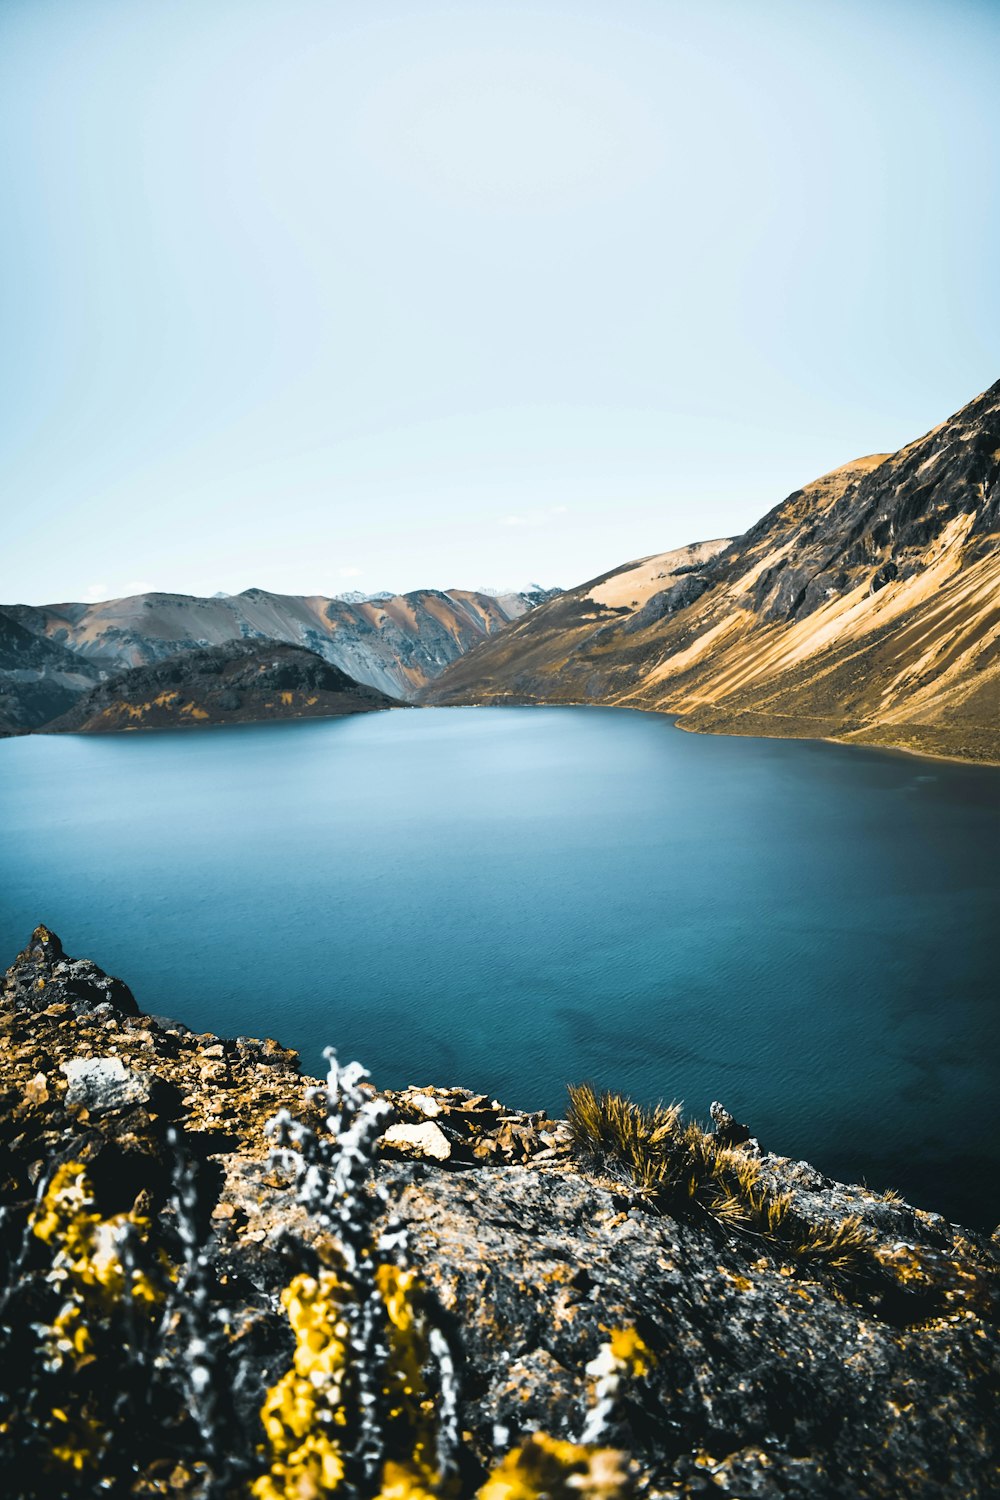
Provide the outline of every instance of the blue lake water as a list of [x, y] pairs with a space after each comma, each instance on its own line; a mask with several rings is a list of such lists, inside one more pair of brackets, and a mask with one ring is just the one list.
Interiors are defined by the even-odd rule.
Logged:
[[34, 737], [0, 742], [0, 959], [7, 964], [40, 920], [55, 929], [72, 955], [90, 957], [128, 982], [144, 1009], [224, 1034], [276, 1035], [317, 1072], [324, 1044], [364, 1060], [380, 1084], [460, 1083], [520, 1106], [562, 1112], [565, 1081], [588, 1078], [645, 1100], [681, 1098], [701, 1118], [715, 1097], [752, 1126], [766, 1147], [809, 1158], [831, 1173], [902, 1189], [915, 1201], [979, 1224], [1000, 1218], [1000, 1038], [996, 954], [1000, 893], [1000, 772], [833, 745], [686, 735], [660, 716], [611, 710], [507, 708], [400, 711], [340, 720], [102, 737]]

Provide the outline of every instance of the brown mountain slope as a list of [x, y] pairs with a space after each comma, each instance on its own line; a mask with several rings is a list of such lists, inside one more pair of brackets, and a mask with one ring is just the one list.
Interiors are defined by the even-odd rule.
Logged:
[[1000, 763], [1000, 381], [948, 421], [894, 455], [869, 457], [844, 466], [794, 493], [744, 535], [679, 576], [636, 608], [608, 592], [611, 579], [625, 580], [636, 565], [558, 597], [451, 666], [424, 695], [425, 702], [594, 702], [675, 712], [684, 727], [742, 734], [839, 738]]
[[703, 566], [730, 544], [727, 538], [688, 546], [634, 561], [557, 596], [507, 628], [502, 637], [467, 654], [468, 668], [456, 661], [423, 695], [423, 701], [430, 704], [497, 701], [540, 702], [602, 701], [610, 664], [603, 643], [617, 640], [617, 630], [641, 618], [643, 611], [666, 593], [684, 595], [698, 588]]

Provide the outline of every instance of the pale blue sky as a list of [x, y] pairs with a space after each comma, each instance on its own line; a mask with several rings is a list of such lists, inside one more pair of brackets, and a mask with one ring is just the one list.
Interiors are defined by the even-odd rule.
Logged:
[[4, 506], [0, 599], [38, 602], [113, 595], [146, 587], [208, 593], [256, 585], [291, 592], [575, 582], [645, 552], [742, 530], [795, 486], [858, 454], [899, 445], [933, 425], [1000, 375], [1000, 0], [684, 0], [464, 0], [0, 0], [0, 488]]

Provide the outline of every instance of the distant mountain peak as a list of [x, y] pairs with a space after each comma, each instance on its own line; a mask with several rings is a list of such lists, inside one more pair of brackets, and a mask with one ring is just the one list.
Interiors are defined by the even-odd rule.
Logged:
[[390, 591], [385, 590], [372, 592], [364, 592], [357, 590], [348, 590], [335, 593], [329, 597], [341, 602], [352, 603], [384, 602], [397, 596]]

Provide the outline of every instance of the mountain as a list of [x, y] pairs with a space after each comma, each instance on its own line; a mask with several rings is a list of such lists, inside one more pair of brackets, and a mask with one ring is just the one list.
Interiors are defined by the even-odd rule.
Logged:
[[[997, 1242], [884, 1192], [841, 1183], [756, 1141], [715, 1103], [711, 1131], [612, 1096], [592, 1120], [587, 1090], [575, 1090], [568, 1122], [520, 1112], [465, 1088], [428, 1086], [376, 1092], [355, 1065], [332, 1071], [327, 1090], [300, 1074], [297, 1055], [272, 1040], [221, 1037], [143, 1013], [127, 986], [38, 927], [0, 986], [0, 1196], [6, 1252], [1, 1263], [0, 1457], [8, 1500], [97, 1495], [258, 1496], [372, 1495], [477, 1500], [621, 1500], [642, 1496], [806, 1500], [962, 1500], [996, 1494], [1000, 1360]], [[340, 1483], [364, 1436], [383, 1469], [370, 1484]], [[236, 944], [232, 959], [249, 987], [256, 977]]]
[[69, 650], [85, 662], [92, 676], [159, 661], [177, 654], [238, 639], [280, 641], [310, 650], [353, 678], [395, 698], [410, 699], [451, 661], [555, 593], [551, 591], [525, 592], [498, 599], [475, 592], [422, 590], [403, 595], [355, 600], [280, 595], [253, 588], [235, 596], [200, 598], [178, 594], [150, 593], [95, 604], [11, 605], [0, 608], [0, 614], [34, 635]]
[[97, 681], [101, 673], [94, 665], [57, 643], [33, 634], [0, 610], [0, 735], [21, 733], [62, 713]]
[[753, 735], [837, 738], [976, 760], [1000, 761], [1000, 381], [936, 429], [893, 454], [870, 456], [842, 466], [792, 494], [739, 539], [691, 548], [692, 563], [678, 562], [686, 550], [632, 563], [562, 594], [448, 668], [421, 696], [428, 703], [591, 702], [671, 712], [689, 729]]
[[504, 637], [468, 652], [468, 662], [455, 662], [421, 694], [421, 700], [432, 705], [468, 702], [601, 702], [609, 664], [603, 652], [608, 632], [639, 617], [651, 603], [676, 590], [680, 599], [698, 590], [704, 569], [730, 542], [726, 539], [695, 544], [628, 563], [564, 593], [510, 626]]
[[312, 652], [280, 642], [253, 640], [195, 649], [114, 675], [77, 700], [62, 715], [44, 726], [43, 732], [100, 732], [343, 715], [402, 706], [399, 701], [366, 684], [360, 684]]

